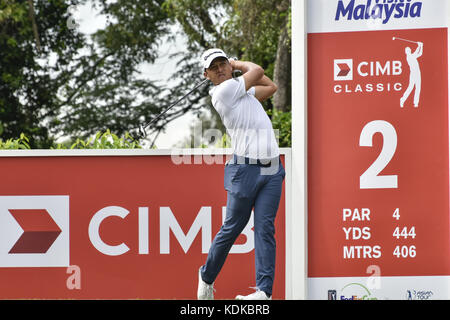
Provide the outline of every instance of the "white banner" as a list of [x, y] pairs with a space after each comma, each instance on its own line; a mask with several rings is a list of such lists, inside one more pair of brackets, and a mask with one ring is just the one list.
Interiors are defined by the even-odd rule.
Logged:
[[434, 28], [447, 26], [448, 13], [450, 4], [449, 0], [336, 0], [308, 0], [308, 20], [307, 25], [309, 33], [330, 32], [362, 31], [381, 30], [425, 28]]
[[437, 300], [448, 299], [449, 294], [448, 289], [450, 286], [450, 276], [432, 276], [410, 277], [384, 277], [373, 276], [369, 277], [345, 277], [323, 278], [308, 278], [309, 292], [309, 299], [320, 300], [417, 300]]

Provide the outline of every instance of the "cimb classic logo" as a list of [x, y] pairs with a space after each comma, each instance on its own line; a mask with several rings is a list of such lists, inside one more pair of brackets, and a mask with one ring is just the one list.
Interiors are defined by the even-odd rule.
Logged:
[[64, 267], [69, 266], [69, 196], [0, 196], [0, 267]]
[[348, 81], [353, 80], [353, 59], [335, 59], [334, 62], [334, 80], [337, 81]]

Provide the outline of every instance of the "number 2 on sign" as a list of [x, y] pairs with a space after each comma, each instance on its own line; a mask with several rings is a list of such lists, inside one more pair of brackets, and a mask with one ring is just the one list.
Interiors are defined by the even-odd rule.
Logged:
[[398, 175], [378, 175], [388, 164], [392, 159], [396, 151], [397, 145], [397, 134], [394, 127], [389, 122], [382, 120], [374, 120], [376, 121], [369, 122], [363, 129], [361, 133], [359, 145], [365, 147], [373, 147], [373, 136], [377, 133], [381, 133], [383, 136], [383, 146], [381, 152], [375, 161], [360, 177], [360, 189], [375, 189], [398, 188]]

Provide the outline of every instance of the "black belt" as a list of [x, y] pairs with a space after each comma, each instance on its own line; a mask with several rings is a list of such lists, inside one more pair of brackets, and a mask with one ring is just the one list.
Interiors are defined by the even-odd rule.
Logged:
[[278, 164], [280, 160], [280, 157], [265, 159], [254, 159], [236, 155], [233, 155], [233, 159], [229, 163], [236, 164], [245, 164], [256, 165], [264, 167], [269, 167], [275, 164]]

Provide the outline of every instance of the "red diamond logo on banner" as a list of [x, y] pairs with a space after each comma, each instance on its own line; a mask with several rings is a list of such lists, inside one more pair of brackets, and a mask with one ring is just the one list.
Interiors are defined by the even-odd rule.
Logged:
[[46, 253], [62, 231], [45, 209], [10, 209], [8, 210], [23, 230], [23, 234], [21, 236], [8, 253]]
[[334, 80], [337, 81], [348, 81], [353, 80], [353, 59], [334, 59]]
[[336, 75], [339, 77], [344, 77], [348, 75], [348, 74], [351, 70], [349, 66], [345, 63], [338, 63], [337, 66], [338, 66], [340, 70], [338, 74]]

